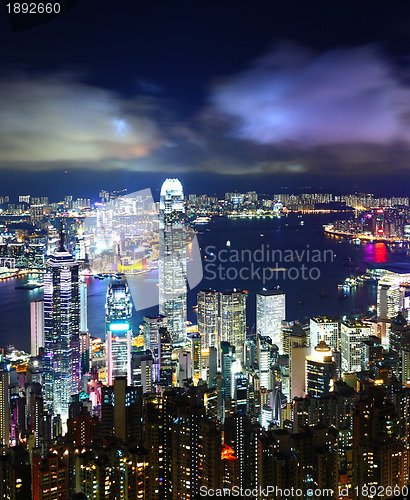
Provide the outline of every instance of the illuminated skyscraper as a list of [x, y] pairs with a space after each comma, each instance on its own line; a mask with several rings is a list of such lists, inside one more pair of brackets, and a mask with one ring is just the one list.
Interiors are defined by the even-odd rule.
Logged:
[[257, 322], [257, 333], [262, 336], [269, 336], [274, 344], [278, 346], [281, 352], [283, 352], [283, 347], [281, 344], [281, 324], [284, 319], [285, 321], [286, 311], [285, 293], [276, 289], [259, 292], [256, 296]]
[[127, 283], [124, 281], [111, 283], [107, 291], [106, 304], [106, 363], [107, 369], [108, 385], [112, 385], [115, 377], [126, 377], [128, 385], [131, 385], [131, 341], [132, 329], [131, 325], [132, 317], [132, 302]]
[[323, 341], [322, 340], [312, 352], [311, 356], [306, 356], [306, 392], [311, 397], [327, 397], [334, 391], [334, 381], [336, 373], [336, 363], [333, 358], [331, 348]]
[[173, 341], [186, 341], [187, 299], [187, 271], [186, 248], [185, 213], [183, 190], [180, 181], [176, 179], [166, 179], [162, 186], [160, 195], [159, 256], [159, 310], [160, 314], [167, 316], [167, 325]]
[[31, 356], [38, 356], [40, 347], [44, 347], [44, 300], [38, 300], [30, 302], [30, 313], [31, 335]]
[[220, 337], [220, 341], [228, 342], [235, 347], [235, 353], [237, 358], [242, 360], [242, 356], [246, 335], [246, 292], [239, 290], [234, 290], [232, 291], [220, 292], [219, 305]]
[[198, 317], [198, 332], [201, 336], [204, 348], [213, 347], [219, 347], [219, 324], [218, 320], [219, 300], [219, 293], [214, 290], [206, 289], [199, 292], [197, 296], [198, 310], [197, 309]]
[[10, 415], [9, 392], [9, 372], [6, 368], [6, 364], [2, 362], [1, 358], [0, 365], [0, 447], [4, 447], [9, 445], [10, 429]]
[[80, 389], [79, 340], [80, 311], [79, 304], [79, 264], [65, 248], [64, 243], [64, 235], [61, 229], [59, 247], [47, 261], [47, 269], [44, 279], [44, 345], [45, 349], [44, 370], [45, 379], [44, 390], [45, 407], [49, 413], [60, 415], [63, 423], [67, 420], [71, 395], [78, 393]]

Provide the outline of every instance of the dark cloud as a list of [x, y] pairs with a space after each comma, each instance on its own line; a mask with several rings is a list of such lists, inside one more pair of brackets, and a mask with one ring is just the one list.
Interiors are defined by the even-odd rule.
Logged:
[[42, 164], [47, 168], [47, 164], [53, 163], [57, 168], [66, 162], [74, 164], [78, 162], [103, 161], [111, 158], [116, 159], [131, 160], [147, 156], [154, 150], [162, 145], [163, 139], [155, 122], [146, 115], [144, 102], [126, 101], [113, 92], [78, 82], [72, 75], [49, 75], [35, 78], [21, 77], [11, 78], [0, 81], [0, 161], [3, 166], [17, 165]]
[[231, 120], [231, 133], [237, 137], [257, 143], [274, 145], [292, 144], [299, 147], [311, 147], [336, 144], [381, 144], [388, 145], [398, 140], [410, 142], [410, 129], [407, 117], [410, 110], [410, 91], [394, 73], [392, 68], [382, 56], [380, 50], [374, 46], [335, 50], [317, 55], [291, 44], [284, 44], [256, 62], [246, 71], [218, 83], [213, 88], [211, 100], [214, 111]]

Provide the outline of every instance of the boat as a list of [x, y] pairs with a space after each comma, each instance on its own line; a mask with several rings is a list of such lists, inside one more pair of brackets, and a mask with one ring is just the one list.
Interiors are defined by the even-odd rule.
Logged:
[[354, 278], [346, 278], [343, 283], [338, 285], [339, 287], [344, 288], [353, 288], [357, 286], [357, 280]]
[[232, 246], [231, 245], [231, 241], [229, 240], [227, 240], [226, 245], [228, 247]]
[[208, 224], [210, 221], [211, 220], [210, 217], [202, 216], [198, 216], [193, 222], [193, 224], [201, 225]]
[[96, 274], [95, 276], [94, 274], [94, 278], [101, 280], [105, 279], [104, 278], [104, 276], [100, 274]]
[[20, 285], [15, 286], [15, 289], [34, 290], [38, 288], [40, 288], [44, 286], [44, 283], [41, 281], [37, 281], [32, 279], [27, 282], [27, 283]]

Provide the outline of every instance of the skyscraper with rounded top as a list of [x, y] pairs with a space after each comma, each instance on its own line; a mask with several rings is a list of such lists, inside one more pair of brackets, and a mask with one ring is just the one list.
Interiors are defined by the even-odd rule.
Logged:
[[159, 310], [160, 314], [167, 316], [167, 324], [173, 342], [185, 341], [187, 332], [186, 328], [187, 314], [187, 267], [185, 213], [183, 189], [179, 179], [166, 179], [162, 186], [160, 194], [159, 227]]

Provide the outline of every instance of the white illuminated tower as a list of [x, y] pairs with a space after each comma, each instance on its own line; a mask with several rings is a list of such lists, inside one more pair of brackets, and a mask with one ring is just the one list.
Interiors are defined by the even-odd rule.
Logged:
[[80, 323], [79, 290], [79, 264], [65, 248], [64, 243], [64, 235], [61, 229], [59, 247], [47, 261], [47, 269], [44, 278], [44, 346], [45, 350], [44, 367], [44, 400], [47, 411], [54, 415], [60, 415], [63, 423], [67, 420], [71, 395], [80, 392], [80, 374], [79, 329]]
[[113, 385], [115, 377], [127, 377], [127, 385], [131, 385], [131, 342], [132, 328], [131, 324], [132, 318], [132, 302], [127, 283], [124, 281], [111, 283], [107, 291], [106, 304], [106, 359], [108, 386]]
[[219, 348], [219, 319], [218, 321], [219, 313], [219, 292], [214, 290], [206, 289], [199, 292], [197, 296], [198, 310], [197, 309], [198, 319], [198, 332], [201, 336], [202, 342], [204, 348], [213, 347]]
[[271, 338], [272, 342], [278, 346], [281, 352], [284, 350], [281, 342], [281, 325], [286, 316], [286, 297], [284, 293], [276, 289], [268, 290], [257, 293], [256, 298], [257, 319], [256, 323], [257, 329], [257, 333], [262, 336], [267, 336]]
[[30, 303], [30, 313], [31, 335], [31, 356], [39, 356], [39, 349], [44, 346], [44, 300], [37, 300]]
[[187, 317], [187, 270], [185, 217], [184, 198], [182, 186], [178, 179], [166, 179], [162, 186], [160, 195], [159, 232], [159, 310], [160, 314], [167, 316], [167, 326], [173, 342], [185, 341], [187, 333], [186, 325]]

